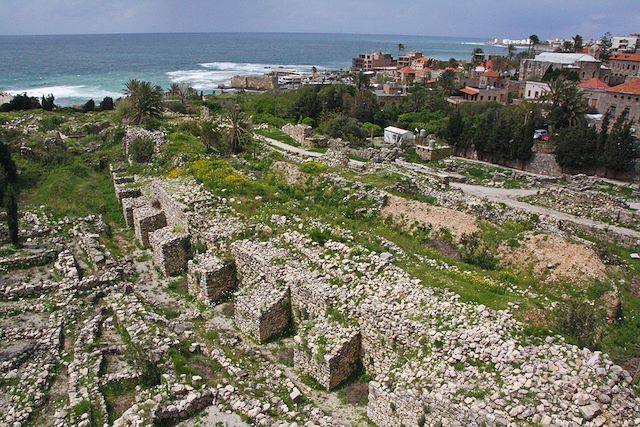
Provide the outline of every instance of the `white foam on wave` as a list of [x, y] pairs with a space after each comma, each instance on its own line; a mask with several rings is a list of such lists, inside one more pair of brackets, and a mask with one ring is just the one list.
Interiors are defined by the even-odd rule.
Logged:
[[[271, 64], [245, 63], [223, 62], [200, 63], [202, 69], [194, 70], [179, 70], [166, 73], [169, 79], [174, 83], [183, 83], [188, 84], [198, 90], [208, 90], [215, 89], [221, 84], [228, 84], [231, 80], [233, 76], [241, 75], [264, 74], [276, 70], [282, 70], [302, 72], [311, 72], [313, 66], [309, 65], [293, 65]], [[316, 67], [318, 69], [322, 71], [323, 67]]]
[[82, 99], [89, 100], [87, 99], [101, 100], [105, 97], [117, 98], [124, 95], [121, 93], [115, 92], [102, 89], [96, 86], [86, 86], [82, 85], [72, 86], [50, 86], [24, 89], [8, 90], [7, 92], [12, 95], [22, 94], [26, 92], [28, 96], [36, 97], [47, 96], [51, 94], [58, 100], [70, 99], [77, 100]]

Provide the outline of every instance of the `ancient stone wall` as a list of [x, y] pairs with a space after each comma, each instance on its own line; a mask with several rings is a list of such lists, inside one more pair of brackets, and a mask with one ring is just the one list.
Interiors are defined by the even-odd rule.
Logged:
[[357, 369], [360, 359], [360, 334], [357, 328], [350, 326], [344, 326], [324, 318], [319, 320], [303, 323], [299, 329], [299, 333], [294, 339], [296, 344], [294, 350], [294, 366], [300, 371], [311, 376], [320, 384], [328, 390], [331, 390], [351, 377]]
[[161, 228], [166, 227], [166, 219], [164, 213], [160, 210], [150, 206], [146, 205], [133, 209], [133, 218], [135, 234], [137, 239], [144, 248], [149, 248], [149, 233], [153, 232]]
[[189, 237], [186, 233], [175, 231], [174, 227], [168, 226], [149, 233], [148, 239], [153, 252], [153, 258], [154, 262], [166, 276], [174, 275], [182, 271], [186, 268], [188, 258], [190, 258], [191, 251]]
[[300, 124], [285, 124], [281, 129], [284, 133], [290, 136], [298, 143], [302, 145], [310, 145], [313, 143], [309, 140], [313, 135], [313, 130], [311, 126]]
[[278, 88], [278, 78], [275, 76], [234, 76], [231, 80], [230, 84], [231, 88], [238, 89], [245, 89], [266, 91], [267, 90], [273, 90]]
[[241, 331], [261, 343], [281, 334], [287, 329], [290, 323], [291, 312], [289, 290], [286, 286], [266, 283], [264, 285], [249, 289], [244, 289], [236, 295], [235, 308], [235, 323]]
[[151, 185], [151, 191], [153, 195], [158, 201], [166, 217], [167, 224], [172, 226], [181, 228], [184, 232], [188, 233], [190, 232], [189, 221], [190, 217], [189, 212], [189, 208], [168, 191], [168, 181], [154, 180]]
[[210, 252], [196, 255], [196, 257], [188, 262], [188, 285], [189, 293], [205, 303], [215, 303], [237, 288], [235, 273], [235, 266], [231, 263], [226, 263]]
[[132, 198], [125, 198], [121, 200], [123, 210], [123, 214], [125, 221], [126, 225], [130, 228], [134, 228], [133, 213], [133, 209], [148, 205], [148, 201], [143, 197], [136, 197]]

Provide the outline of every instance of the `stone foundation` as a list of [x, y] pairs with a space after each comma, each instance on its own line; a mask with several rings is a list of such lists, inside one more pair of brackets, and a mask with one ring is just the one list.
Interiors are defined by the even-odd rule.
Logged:
[[189, 209], [185, 204], [178, 200], [176, 196], [172, 194], [170, 186], [171, 182], [156, 180], [151, 183], [151, 191], [153, 195], [158, 201], [161, 208], [165, 213], [167, 224], [173, 226], [180, 227], [188, 233], [190, 232], [189, 221]]
[[164, 214], [162, 211], [147, 205], [136, 208], [133, 209], [133, 220], [136, 238], [144, 248], [149, 248], [149, 233], [153, 232], [161, 228], [166, 227], [166, 219]]
[[130, 228], [134, 228], [133, 213], [133, 209], [141, 207], [148, 203], [147, 202], [144, 197], [138, 197], [134, 198], [128, 198], [122, 199], [123, 214], [125, 219], [126, 225]]
[[154, 262], [166, 276], [173, 275], [182, 271], [186, 268], [188, 259], [190, 256], [190, 247], [189, 236], [185, 233], [175, 231], [173, 227], [167, 226], [149, 234], [149, 242], [153, 252], [153, 258]]
[[115, 189], [116, 195], [121, 204], [123, 199], [130, 198], [135, 198], [139, 197], [143, 194], [140, 189], [136, 187], [132, 187], [130, 183], [124, 184], [116, 184]]
[[240, 330], [260, 343], [266, 342], [271, 338], [281, 334], [288, 328], [290, 321], [290, 300], [289, 291], [286, 287], [269, 284], [264, 285], [250, 290], [246, 289], [237, 295], [235, 303], [235, 320], [236, 324]]
[[314, 272], [304, 268], [288, 268], [286, 271], [286, 279], [291, 291], [292, 314], [296, 322], [300, 322], [317, 318], [325, 315], [328, 308], [332, 306], [335, 297], [328, 280], [318, 272]]
[[231, 251], [235, 260], [239, 286], [246, 287], [260, 283], [266, 280], [272, 280], [282, 275], [282, 271], [285, 261], [288, 256], [288, 252], [283, 249], [275, 247], [271, 242], [257, 242], [246, 240], [234, 242], [231, 246]]
[[351, 377], [357, 370], [360, 359], [360, 332], [354, 327], [349, 327], [323, 319], [320, 321], [306, 324], [300, 329], [300, 333], [295, 337], [294, 366], [299, 370], [311, 376], [320, 384], [328, 390], [331, 390]]
[[229, 263], [225, 263], [213, 254], [209, 252], [197, 255], [194, 259], [188, 262], [188, 285], [189, 293], [201, 301], [208, 303], [215, 303], [223, 298], [237, 287], [234, 264]]

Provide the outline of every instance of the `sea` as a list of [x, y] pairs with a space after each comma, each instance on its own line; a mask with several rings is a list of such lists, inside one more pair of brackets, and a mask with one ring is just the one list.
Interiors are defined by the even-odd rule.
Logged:
[[0, 36], [0, 91], [14, 94], [27, 92], [30, 96], [54, 95], [57, 105], [75, 105], [93, 99], [97, 101], [106, 96], [116, 98], [121, 96], [125, 82], [131, 79], [148, 80], [167, 89], [172, 83], [187, 83], [198, 90], [208, 93], [215, 91], [220, 84], [228, 83], [233, 75], [262, 74], [278, 68], [308, 71], [314, 66], [319, 70], [350, 69], [352, 58], [363, 52], [382, 51], [398, 55], [398, 44], [403, 43], [406, 51], [419, 50], [426, 56], [442, 60], [451, 58], [469, 59], [474, 48], [481, 46], [487, 54], [506, 54], [506, 47], [486, 45], [482, 39], [427, 36], [277, 33], [173, 33], [168, 34], [128, 34], [21, 36]]

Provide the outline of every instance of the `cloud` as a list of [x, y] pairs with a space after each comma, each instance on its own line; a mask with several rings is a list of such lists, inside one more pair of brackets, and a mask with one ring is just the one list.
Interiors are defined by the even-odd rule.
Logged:
[[80, 33], [157, 32], [322, 32], [462, 36], [522, 38], [534, 33], [542, 38], [565, 37], [579, 33], [589, 37], [598, 37], [607, 30], [618, 35], [633, 32], [640, 28], [640, 2], [635, 0], [511, 0], [504, 2], [492, 0], [365, 0], [328, 0], [313, 2], [296, 0], [61, 0], [0, 0], [0, 31], [4, 34], [57, 34]]

